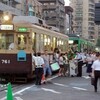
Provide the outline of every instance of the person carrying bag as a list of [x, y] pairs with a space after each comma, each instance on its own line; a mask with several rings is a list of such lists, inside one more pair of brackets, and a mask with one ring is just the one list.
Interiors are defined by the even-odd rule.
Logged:
[[97, 86], [98, 80], [100, 77], [100, 53], [97, 53], [96, 58], [97, 56], [97, 60], [94, 61], [92, 67], [92, 76], [91, 83], [93, 83], [93, 79], [94, 77], [94, 82], [93, 87], [94, 85], [94, 91], [97, 92]]

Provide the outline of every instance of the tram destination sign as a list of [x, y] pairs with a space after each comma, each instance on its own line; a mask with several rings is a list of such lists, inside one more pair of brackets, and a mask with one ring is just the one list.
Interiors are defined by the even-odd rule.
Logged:
[[14, 25], [0, 25], [0, 30], [14, 30]]
[[28, 30], [28, 28], [23, 27], [19, 27], [18, 30], [20, 32], [27, 32]]

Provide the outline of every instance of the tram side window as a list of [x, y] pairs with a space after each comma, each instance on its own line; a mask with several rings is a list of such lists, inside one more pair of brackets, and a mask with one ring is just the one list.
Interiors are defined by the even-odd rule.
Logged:
[[36, 33], [33, 32], [32, 35], [32, 50], [35, 51], [36, 51]]
[[[0, 49], [2, 49], [9, 50], [14, 49], [14, 35], [10, 33], [0, 33]], [[13, 45], [12, 46], [12, 44], [13, 44]]]
[[51, 40], [50, 36], [46, 35], [44, 35], [44, 49], [50, 51], [51, 51]]
[[57, 45], [60, 50], [63, 51], [63, 44], [64, 44], [63, 40], [59, 39], [57, 42]]
[[54, 51], [54, 47], [55, 49], [56, 47], [57, 42], [56, 44], [57, 40], [54, 36], [53, 38], [52, 42], [53, 40], [52, 45]]

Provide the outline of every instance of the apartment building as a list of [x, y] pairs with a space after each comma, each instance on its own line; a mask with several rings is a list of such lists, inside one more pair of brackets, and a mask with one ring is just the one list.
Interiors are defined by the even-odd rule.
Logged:
[[42, 17], [42, 5], [39, 1], [38, 3], [38, 0], [22, 0], [23, 4], [22, 2], [22, 6], [21, 4], [23, 11], [24, 9], [24, 14], [27, 16], [36, 16], [40, 18]]
[[72, 16], [73, 10], [73, 8], [69, 6], [65, 6], [66, 19], [65, 24], [65, 28], [66, 34], [73, 34], [73, 26], [72, 28], [73, 24], [73, 19], [72, 21], [73, 15]]
[[73, 18], [74, 24], [73, 25], [74, 29], [74, 33], [81, 36], [82, 37], [91, 41], [94, 41], [95, 37], [95, 25], [94, 21], [95, 15], [95, 0], [70, 0], [71, 2], [71, 6], [74, 10], [73, 14]]
[[[97, 40], [99, 36], [100, 38], [100, 23], [99, 25], [100, 22], [96, 22], [96, 27], [95, 25], [96, 32], [96, 34]], [[96, 5], [95, 3], [95, 8], [96, 8], [100, 10], [100, 4], [100, 0], [95, 0]], [[98, 19], [95, 19], [95, 21], [98, 21]], [[98, 2], [99, 4], [97, 4]], [[96, 11], [96, 13], [97, 13], [97, 12]], [[99, 12], [99, 14], [100, 14], [100, 13]]]
[[24, 14], [21, 8], [17, 8], [17, 4], [18, 5], [22, 3], [22, 0], [0, 0], [0, 14], [2, 15], [3, 12], [7, 11], [11, 13], [13, 15], [23, 15]]
[[37, 0], [43, 4], [43, 18], [46, 22], [48, 25], [53, 26], [59, 28], [59, 29], [61, 33], [65, 33], [65, 22], [64, 24], [65, 20], [65, 11], [64, 4], [65, 4], [64, 0]]
[[36, 16], [41, 18], [42, 16], [42, 4], [36, 0], [0, 0], [0, 12], [2, 16], [2, 13], [6, 11], [7, 12], [9, 12], [13, 15], [23, 15], [32, 16]]

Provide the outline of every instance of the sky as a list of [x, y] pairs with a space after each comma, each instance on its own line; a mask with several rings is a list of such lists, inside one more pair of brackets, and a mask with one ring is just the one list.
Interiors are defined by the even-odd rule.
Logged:
[[65, 6], [68, 6], [70, 2], [70, 0], [64, 0], [65, 2]]

